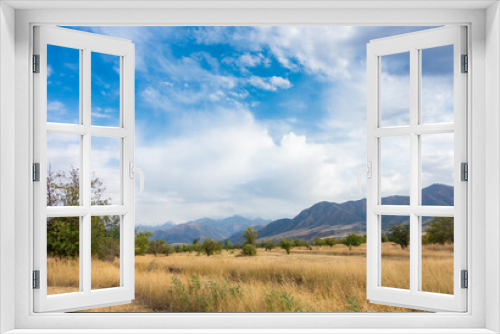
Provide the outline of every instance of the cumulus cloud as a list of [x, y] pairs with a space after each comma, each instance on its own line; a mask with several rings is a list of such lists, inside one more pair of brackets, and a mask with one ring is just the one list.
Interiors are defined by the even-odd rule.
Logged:
[[136, 151], [138, 165], [145, 171], [148, 181], [144, 195], [139, 200], [137, 216], [146, 221], [158, 221], [167, 216], [179, 222], [204, 216], [223, 217], [235, 213], [255, 217], [277, 218], [290, 216], [320, 200], [344, 198], [346, 189], [345, 170], [351, 168], [350, 156], [338, 155], [345, 150], [334, 145], [309, 142], [306, 136], [289, 132], [276, 142], [271, 138], [266, 127], [259, 123], [248, 110], [220, 110], [214, 113], [199, 114], [196, 118], [184, 119], [176, 124], [177, 136], [165, 138], [153, 143], [139, 141]]
[[255, 76], [251, 76], [248, 80], [249, 84], [257, 88], [270, 91], [276, 91], [279, 89], [288, 89], [293, 86], [288, 79], [280, 77], [274, 76], [267, 78]]

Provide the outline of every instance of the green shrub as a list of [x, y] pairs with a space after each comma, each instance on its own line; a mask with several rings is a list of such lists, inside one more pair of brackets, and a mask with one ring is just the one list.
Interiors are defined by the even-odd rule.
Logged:
[[241, 255], [246, 256], [255, 256], [257, 252], [257, 251], [254, 245], [248, 244], [245, 244], [241, 250]]

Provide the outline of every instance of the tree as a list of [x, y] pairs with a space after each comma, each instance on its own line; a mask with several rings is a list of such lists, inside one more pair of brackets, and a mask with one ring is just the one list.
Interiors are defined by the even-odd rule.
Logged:
[[216, 253], [220, 253], [222, 249], [221, 245], [216, 241], [213, 240], [209, 238], [205, 238], [203, 244], [202, 242], [200, 251], [202, 251], [208, 256], [210, 256]]
[[241, 254], [245, 256], [255, 256], [257, 251], [254, 245], [247, 243], [242, 247]]
[[325, 244], [331, 246], [329, 247], [333, 247], [337, 242], [335, 238], [325, 238], [324, 240]]
[[425, 230], [427, 238], [429, 243], [439, 243], [437, 244], [454, 243], [454, 217], [434, 217], [427, 225]]
[[[79, 236], [80, 238], [79, 218], [71, 217], [56, 217], [47, 220], [47, 250], [49, 256], [70, 257], [79, 257]], [[80, 187], [79, 169], [72, 167], [68, 170], [64, 170], [54, 171], [49, 163], [47, 174], [47, 206], [76, 206], [80, 205]], [[120, 248], [120, 216], [93, 216], [91, 219], [91, 255], [103, 259], [113, 260], [115, 256], [120, 256], [119, 252]], [[106, 187], [104, 182], [93, 173], [91, 179], [91, 205], [108, 205], [112, 202], [110, 198], [104, 198]]]
[[402, 249], [406, 249], [410, 242], [410, 225], [408, 224], [402, 224], [398, 225], [394, 225], [390, 226], [389, 233], [389, 241], [393, 242], [400, 245]]
[[263, 241], [263, 249], [264, 247], [266, 251], [270, 251], [278, 246], [277, 245], [273, 240], [268, 240], [270, 239]]
[[324, 240], [320, 238], [315, 238], [313, 244], [315, 246], [322, 246], [326, 244]]
[[381, 242], [384, 243], [388, 242], [389, 240], [387, 236], [383, 230], [381, 233]]
[[353, 232], [349, 234], [344, 241], [344, 244], [349, 247], [349, 250], [353, 249], [352, 248], [352, 246], [358, 246], [362, 244], [363, 238], [363, 237], [358, 235], [354, 232]]
[[294, 243], [293, 240], [289, 239], [284, 239], [280, 238], [279, 246], [286, 251], [287, 255], [289, 255]]
[[243, 243], [246, 244], [255, 245], [258, 233], [256, 230], [249, 226], [244, 230], [244, 234], [242, 236], [247, 240]]
[[140, 231], [136, 230], [135, 233], [135, 255], [141, 255], [141, 256], [145, 255], [148, 250], [150, 242], [149, 243], [149, 239], [153, 234], [153, 232], [147, 231]]
[[201, 237], [196, 237], [193, 239], [193, 243], [192, 244], [194, 245], [199, 244], [200, 238]]
[[230, 241], [226, 240], [225, 239], [223, 248], [227, 251], [229, 251], [231, 248], [232, 250], [234, 246], [232, 242]]
[[171, 254], [175, 253], [176, 251], [174, 246], [170, 245], [168, 245], [165, 241], [165, 245], [162, 249], [162, 253], [166, 255], [164, 256], [169, 256]]

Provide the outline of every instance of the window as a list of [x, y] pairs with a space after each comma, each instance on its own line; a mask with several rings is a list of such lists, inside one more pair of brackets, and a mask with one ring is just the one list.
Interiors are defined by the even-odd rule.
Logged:
[[[484, 9], [489, 3], [456, 2], [432, 4], [446, 9], [422, 8], [428, 4], [400, 2], [398, 9], [384, 10], [379, 3], [372, 3], [373, 9], [344, 10], [332, 3], [327, 4], [336, 8], [309, 9], [267, 10], [214, 9], [210, 11], [169, 9], [135, 10], [70, 9], [68, 2], [57, 4], [64, 10], [56, 10], [45, 3], [20, 3], [12, 1], [1, 5], [2, 14], [6, 13], [17, 20], [0, 20], [1, 24], [9, 23], [10, 30], [2, 29], [2, 66], [9, 65], [17, 70], [9, 76], [2, 70], [2, 130], [7, 126], [16, 127], [16, 136], [12, 135], [8, 144], [2, 142], [2, 156], [14, 157], [14, 148], [9, 152], [11, 142], [16, 142], [15, 171], [15, 238], [11, 242], [5, 233], [5, 220], [2, 221], [2, 246], [9, 246], [7, 251], [2, 247], [2, 282], [12, 283], [9, 287], [15, 286], [15, 292], [1, 286], [2, 300], [15, 305], [15, 310], [3, 307], [0, 311], [4, 319], [15, 319], [3, 323], [8, 329], [65, 328], [69, 330], [77, 328], [183, 328], [285, 328], [337, 328], [363, 327], [367, 332], [371, 328], [396, 328], [403, 333], [406, 328], [419, 328], [423, 333], [433, 328], [469, 328], [468, 332], [485, 332], [485, 328], [497, 330], [497, 298], [494, 292], [498, 284], [496, 254], [498, 242], [498, 230], [495, 218], [498, 180], [494, 161], [498, 157], [497, 120], [495, 111], [498, 82], [496, 65], [498, 58], [494, 51], [498, 44], [494, 29], [484, 30], [484, 26], [494, 27], [498, 24], [496, 4]], [[469, 243], [468, 266], [470, 278], [468, 293], [468, 311], [464, 314], [390, 314], [364, 315], [360, 314], [342, 315], [319, 314], [312, 316], [305, 314], [289, 316], [237, 315], [189, 316], [175, 315], [154, 317], [146, 315], [41, 314], [31, 315], [31, 271], [33, 267], [29, 259], [33, 253], [32, 242], [25, 242], [32, 236], [31, 187], [28, 176], [31, 172], [31, 105], [30, 94], [31, 32], [29, 28], [31, 23], [52, 24], [56, 23], [82, 25], [123, 24], [206, 24], [208, 20], [212, 24], [269, 24], [308, 24], [315, 22], [326, 24], [346, 24], [343, 22], [356, 22], [364, 24], [416, 24], [435, 25], [468, 22], [470, 39], [467, 45], [471, 55], [468, 102], [470, 109], [468, 126], [470, 155], [470, 176], [468, 188], [470, 203], [468, 231]], [[7, 159], [1, 159], [2, 182], [13, 174], [5, 175]], [[2, 217], [12, 202], [6, 202], [6, 196], [1, 196]], [[4, 36], [15, 31], [16, 49], [14, 62], [14, 34], [9, 42]], [[5, 102], [14, 107], [15, 96], [15, 123], [11, 109], [6, 110]], [[2, 131], [2, 140], [9, 133]], [[16, 11], [9, 9], [9, 5], [16, 7]], [[103, 2], [98, 6], [110, 6]], [[45, 5], [46, 10], [38, 10]], [[15, 86], [7, 84], [15, 81]], [[14, 255], [9, 249], [15, 249]]]
[[[107, 305], [128, 302], [134, 298], [134, 170], [134, 45], [128, 41], [58, 28], [35, 27], [35, 53], [38, 58], [35, 64], [35, 137], [35, 178], [41, 182], [34, 182], [35, 227], [34, 236], [35, 246], [34, 273], [39, 289], [34, 289], [34, 312], [68, 311], [88, 308], [92, 306]], [[112, 166], [110, 193], [104, 193], [99, 178], [91, 174], [91, 170], [99, 170], [106, 164]], [[105, 256], [118, 258], [113, 262], [116, 268], [103, 282], [101, 269], [94, 259]], [[102, 71], [111, 71], [113, 79], [103, 87], [97, 87]], [[106, 108], [110, 110], [112, 124], [103, 124], [99, 111]], [[71, 103], [64, 105], [59, 101], [65, 95], [72, 96]], [[58, 288], [55, 280], [65, 281], [64, 288]], [[107, 58], [105, 63], [97, 67], [99, 57]]]
[[[466, 75], [461, 62], [466, 52], [465, 27], [446, 27], [373, 41], [369, 44], [367, 58], [368, 80], [368, 165], [372, 170], [368, 182], [367, 209], [368, 261], [367, 296], [372, 302], [395, 305], [405, 305], [430, 310], [466, 311], [466, 291], [461, 285], [462, 270], [467, 270], [466, 255], [466, 183], [461, 177], [463, 163], [467, 163], [466, 135]], [[394, 286], [384, 271], [389, 269], [384, 263], [385, 253], [380, 242], [383, 229], [391, 220], [398, 222], [400, 230], [409, 229], [410, 251], [409, 268], [401, 266], [399, 270], [407, 273], [409, 284]], [[452, 286], [446, 289], [429, 288], [427, 282], [431, 277], [426, 266], [429, 262], [425, 236], [438, 226], [444, 239], [454, 240], [453, 275], [441, 277], [441, 281], [448, 281]], [[451, 107], [436, 108], [437, 101], [429, 101], [429, 89], [431, 61], [427, 57], [438, 48], [448, 48], [448, 59], [452, 66], [440, 64], [441, 68], [433, 67], [434, 71], [448, 71], [453, 77]], [[432, 189], [426, 188], [432, 175], [428, 170], [437, 164], [440, 168], [447, 165], [449, 176], [441, 181], [450, 182], [454, 189], [453, 205], [429, 201], [430, 197], [435, 196]], [[394, 94], [391, 80], [383, 80], [388, 71], [383, 67], [394, 65], [395, 57], [409, 57], [409, 81], [400, 84], [409, 94], [403, 96], [403, 101], [396, 101], [396, 112], [390, 108], [401, 95]], [[404, 164], [395, 164], [401, 168], [398, 180], [409, 193], [409, 203], [398, 202], [395, 198], [382, 200], [383, 195], [397, 195], [388, 191], [395, 179], [387, 172], [388, 160], [403, 160]], [[448, 152], [439, 158], [429, 159], [429, 145], [435, 143], [431, 150]], [[442, 89], [441, 96], [446, 96], [447, 85], [442, 83], [432, 89]]]

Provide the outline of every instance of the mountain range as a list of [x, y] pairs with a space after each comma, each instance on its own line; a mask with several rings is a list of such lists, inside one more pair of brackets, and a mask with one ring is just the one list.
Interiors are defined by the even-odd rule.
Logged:
[[238, 232], [243, 231], [247, 226], [258, 227], [267, 225], [270, 221], [259, 218], [249, 219], [236, 215], [223, 219], [217, 219], [203, 218], [191, 221], [181, 224], [176, 224], [168, 223], [161, 225], [167, 228], [155, 226], [147, 226], [143, 225], [138, 227], [140, 231], [150, 231], [154, 233], [151, 239], [162, 239], [172, 244], [179, 243], [192, 243], [194, 238], [210, 238], [214, 240], [223, 240]]
[[[206, 238], [211, 238], [215, 240], [227, 240], [235, 243], [243, 241], [242, 235], [245, 228], [251, 226], [258, 230], [258, 239], [299, 238], [305, 240], [311, 240], [315, 238], [334, 237], [343, 237], [349, 233], [354, 232], [364, 234], [366, 230], [366, 199], [341, 203], [329, 202], [319, 202], [301, 212], [295, 217], [291, 219], [287, 218], [280, 219], [270, 222], [260, 218], [251, 220], [240, 216], [235, 216], [220, 220], [216, 220], [205, 218], [174, 226], [167, 225], [165, 229], [155, 229], [153, 238], [163, 239], [170, 243], [191, 243], [195, 237]], [[452, 206], [454, 190], [450, 186], [439, 184], [434, 184], [422, 190], [422, 204], [434, 206]], [[410, 219], [406, 216], [382, 216], [382, 230], [387, 231], [391, 225], [403, 223]], [[382, 205], [409, 205], [409, 197], [397, 195], [382, 198]], [[424, 217], [424, 224], [427, 220], [431, 217]]]

